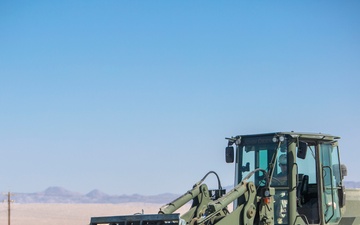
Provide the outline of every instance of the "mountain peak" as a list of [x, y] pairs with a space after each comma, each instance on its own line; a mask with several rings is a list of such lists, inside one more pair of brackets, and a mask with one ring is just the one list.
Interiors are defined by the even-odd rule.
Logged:
[[78, 193], [72, 192], [64, 188], [55, 186], [54, 186], [47, 188], [44, 192], [43, 190], [43, 194], [49, 196], [66, 196], [79, 195]]
[[92, 198], [99, 198], [108, 197], [108, 195], [104, 193], [97, 189], [95, 189], [93, 190], [87, 194], [86, 195], [87, 197]]

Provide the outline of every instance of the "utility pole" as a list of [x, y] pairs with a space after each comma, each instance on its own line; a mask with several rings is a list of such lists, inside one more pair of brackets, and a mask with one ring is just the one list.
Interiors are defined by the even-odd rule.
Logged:
[[15, 201], [11, 200], [11, 196], [14, 195], [10, 192], [6, 193], [8, 194], [4, 194], [7, 195], [8, 211], [8, 225], [10, 225], [10, 224], [11, 219], [10, 221], [11, 216], [10, 218], [11, 214], [11, 203]]

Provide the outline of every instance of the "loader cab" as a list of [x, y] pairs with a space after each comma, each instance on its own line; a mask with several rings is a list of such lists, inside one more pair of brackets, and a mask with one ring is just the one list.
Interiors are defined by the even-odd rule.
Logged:
[[[256, 169], [261, 168], [247, 180], [253, 182], [257, 188], [257, 194], [261, 197], [262, 189], [269, 188], [274, 189], [273, 202], [273, 224], [334, 224], [340, 221], [345, 201], [344, 196], [344, 189], [342, 185], [342, 179], [343, 177], [341, 169], [337, 137], [329, 135], [288, 132], [279, 132], [277, 133], [250, 135], [245, 135], [229, 138], [228, 148], [226, 150], [226, 162], [235, 161], [235, 185], [241, 182], [250, 173]], [[235, 200], [233, 208], [240, 207], [239, 203]], [[232, 148], [236, 151], [232, 153]]]

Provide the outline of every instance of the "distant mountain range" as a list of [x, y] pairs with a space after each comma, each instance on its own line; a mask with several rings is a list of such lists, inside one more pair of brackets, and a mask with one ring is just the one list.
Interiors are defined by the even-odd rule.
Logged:
[[[152, 203], [156, 203], [165, 204], [170, 202], [180, 196], [180, 194], [176, 194], [166, 193], [157, 195], [153, 195], [149, 196], [136, 194], [130, 195], [109, 195], [98, 190], [94, 190], [86, 194], [81, 194], [77, 192], [73, 192], [65, 189], [61, 187], [48, 187], [45, 191], [34, 193], [13, 193], [12, 199], [17, 203], [104, 203], [102, 204], [109, 203], [114, 204], [118, 203], [139, 202]], [[360, 188], [360, 182], [346, 181], [344, 183], [346, 188]], [[227, 190], [231, 189], [231, 185], [226, 187]]]
[[86, 194], [81, 194], [77, 192], [73, 192], [65, 189], [61, 187], [48, 187], [45, 191], [34, 193], [13, 193], [12, 199], [17, 203], [111, 203], [115, 204], [117, 203], [136, 202], [157, 203], [161, 203], [165, 204], [177, 198], [180, 195], [166, 193], [157, 195], [149, 196], [140, 195], [136, 194], [132, 195], [122, 195], [118, 196], [114, 195], [109, 195], [98, 190], [94, 190]]
[[345, 187], [350, 189], [355, 188], [360, 188], [360, 182], [348, 181], [344, 181], [344, 183]]

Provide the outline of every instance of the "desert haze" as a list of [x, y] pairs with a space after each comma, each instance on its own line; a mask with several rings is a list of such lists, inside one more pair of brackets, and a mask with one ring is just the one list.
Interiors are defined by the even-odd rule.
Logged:
[[[143, 212], [147, 214], [157, 213], [159, 209], [163, 204], [149, 203], [131, 203], [109, 204], [64, 204], [34, 203], [28, 204], [12, 203], [11, 208], [11, 225], [55, 225], [89, 225], [91, 217], [102, 216], [125, 215], [130, 215]], [[7, 204], [3, 203], [0, 208], [0, 225], [8, 225], [7, 216]], [[185, 211], [189, 208], [185, 206], [177, 212], [181, 213]]]

